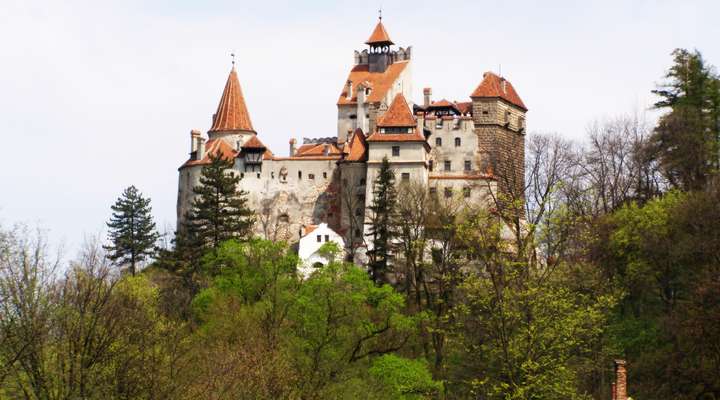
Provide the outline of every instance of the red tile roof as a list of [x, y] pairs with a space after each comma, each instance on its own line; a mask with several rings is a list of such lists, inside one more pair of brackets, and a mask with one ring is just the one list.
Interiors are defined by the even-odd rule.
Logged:
[[527, 108], [524, 104], [515, 90], [511, 83], [504, 78], [497, 75], [491, 72], [487, 72], [483, 74], [483, 80], [470, 96], [472, 98], [480, 98], [485, 97], [500, 98], [527, 111]]
[[233, 67], [229, 75], [219, 104], [216, 112], [213, 118], [213, 123], [210, 132], [223, 131], [235, 131], [239, 130], [254, 131], [245, 102], [235, 68]]
[[461, 114], [467, 114], [472, 112], [472, 102], [456, 102], [455, 105], [459, 112], [460, 110]]
[[412, 112], [404, 96], [400, 93], [398, 93], [393, 100], [387, 111], [378, 118], [376, 126], [385, 128], [388, 127], [416, 127], [416, 122]]
[[344, 85], [337, 104], [340, 105], [357, 103], [358, 86], [362, 83], [366, 82], [370, 84], [371, 89], [370, 94], [366, 97], [366, 101], [372, 103], [381, 101], [385, 96], [389, 89], [409, 64], [407, 60], [395, 62], [388, 67], [385, 72], [370, 72], [367, 64], [356, 65], [352, 69], [346, 81], [352, 81], [352, 97], [348, 99], [347, 94], [347, 84]]
[[301, 145], [296, 151], [294, 157], [322, 156], [325, 156], [325, 145], [329, 145], [328, 152], [327, 156], [338, 156], [342, 154], [342, 152], [335, 143], [312, 143]]
[[402, 133], [384, 134], [377, 132], [373, 134], [369, 137], [367, 139], [368, 142], [426, 142], [426, 139], [420, 134], [414, 131], [413, 133], [408, 133], [404, 134]]
[[256, 137], [258, 136], [253, 136], [241, 146], [241, 148], [246, 149], [267, 149], [267, 147]]
[[367, 144], [365, 136], [361, 129], [357, 128], [355, 131], [350, 142], [346, 147], [349, 147], [349, 151], [347, 156], [346, 156], [345, 160], [350, 161], [367, 161], [368, 157], [367, 152]]
[[203, 158], [199, 160], [195, 160], [191, 159], [186, 161], [180, 168], [183, 168], [188, 166], [205, 165], [210, 164], [210, 154], [221, 154], [224, 159], [234, 159], [239, 153], [231, 146], [221, 139], [210, 139], [205, 145], [205, 150]]
[[378, 44], [385, 44], [390, 45], [395, 44], [391, 40], [384, 26], [381, 21], [379, 21], [368, 40], [365, 43], [369, 45]]

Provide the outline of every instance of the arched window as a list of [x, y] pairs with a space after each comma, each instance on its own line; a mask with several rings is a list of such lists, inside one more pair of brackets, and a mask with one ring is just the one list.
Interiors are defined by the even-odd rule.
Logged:
[[455, 147], [460, 147], [461, 145], [461, 138], [457, 137], [453, 140], [455, 140]]

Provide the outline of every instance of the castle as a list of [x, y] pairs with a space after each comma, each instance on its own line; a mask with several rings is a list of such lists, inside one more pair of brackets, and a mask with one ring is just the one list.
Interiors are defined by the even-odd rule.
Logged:
[[234, 172], [241, 177], [240, 188], [248, 193], [249, 206], [256, 211], [255, 233], [270, 239], [298, 242], [306, 226], [324, 223], [344, 237], [345, 244], [363, 246], [367, 207], [371, 204], [373, 195], [372, 185], [383, 159], [388, 158], [398, 182], [417, 182], [426, 185], [435, 196], [455, 197], [473, 204], [487, 203], [489, 193], [503, 190], [503, 182], [522, 182], [526, 107], [508, 80], [487, 71], [467, 102], [433, 101], [431, 88], [424, 88], [422, 104], [413, 104], [411, 73], [412, 47], [393, 49], [394, 44], [380, 19], [366, 43], [368, 48], [354, 53], [354, 63], [337, 100], [338, 118], [336, 136], [303, 140], [302, 144], [289, 139], [289, 157], [276, 156], [263, 142], [253, 126], [234, 66], [230, 73], [206, 140], [199, 130], [191, 130], [191, 147], [189, 159], [180, 167], [177, 212], [179, 226], [191, 206], [194, 186], [198, 185], [202, 166], [210, 163], [209, 154], [220, 154], [235, 160]]

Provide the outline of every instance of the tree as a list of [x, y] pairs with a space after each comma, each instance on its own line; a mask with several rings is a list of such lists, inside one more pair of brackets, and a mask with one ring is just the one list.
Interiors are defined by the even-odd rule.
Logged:
[[228, 170], [232, 168], [234, 164], [233, 160], [218, 153], [210, 154], [210, 163], [202, 168], [200, 180], [200, 185], [193, 188], [195, 197], [192, 203], [192, 207], [187, 219], [187, 227], [202, 248], [208, 248], [217, 249], [222, 242], [231, 239], [243, 239], [249, 236], [254, 223], [253, 212], [247, 206], [247, 192], [237, 189], [241, 178]]
[[146, 199], [133, 185], [124, 190], [121, 196], [111, 207], [113, 214], [107, 225], [109, 229], [108, 236], [111, 245], [104, 246], [108, 252], [108, 258], [119, 266], [127, 266], [132, 275], [136, 273], [137, 267], [147, 259], [155, 254], [155, 245], [160, 236], [156, 229], [156, 225], [153, 221], [151, 213], [150, 199]]
[[697, 51], [691, 52], [684, 49], [676, 49], [672, 54], [674, 62], [664, 77], [668, 80], [652, 92], [661, 98], [654, 106], [658, 109], [669, 109], [668, 113], [661, 117], [653, 135], [654, 155], [659, 161], [664, 174], [672, 185], [683, 190], [696, 190], [704, 187], [710, 175], [717, 172], [720, 154], [720, 79], [712, 67], [705, 64], [701, 54]]
[[390, 166], [388, 159], [384, 157], [377, 177], [373, 183], [373, 201], [369, 208], [370, 212], [369, 223], [370, 227], [368, 235], [371, 239], [371, 246], [368, 252], [370, 273], [376, 283], [384, 282], [389, 268], [390, 258], [394, 248], [393, 241], [396, 237], [395, 219], [397, 195], [395, 185], [395, 175]]

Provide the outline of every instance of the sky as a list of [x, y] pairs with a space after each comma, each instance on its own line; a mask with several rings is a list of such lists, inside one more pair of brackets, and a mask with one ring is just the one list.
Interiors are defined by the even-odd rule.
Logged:
[[422, 87], [432, 87], [434, 99], [466, 101], [486, 70], [499, 72], [512, 82], [530, 111], [527, 117], [528, 132], [556, 133], [581, 142], [591, 122], [634, 112], [656, 119], [657, 112], [649, 111], [654, 99], [651, 93], [671, 63], [670, 51], [678, 47], [701, 50], [707, 62], [720, 66], [720, 1], [621, 0], [585, 1], [310, 1], [166, 0], [80, 1], [0, 0], [0, 225], [22, 222], [45, 229], [53, 242], [72, 252], [88, 236], [103, 234], [110, 207], [126, 186], [134, 185], [150, 198], [158, 226], [175, 226], [178, 168], [188, 157], [191, 129], [208, 130], [231, 66], [230, 52], [237, 54], [237, 70], [254, 127], [262, 141], [277, 155], [287, 155], [289, 138], [334, 136], [336, 132], [336, 102], [353, 61], [353, 50], [362, 50], [377, 20], [377, 10], [382, 7], [385, 26], [396, 45], [413, 47], [414, 102], [422, 102]]

